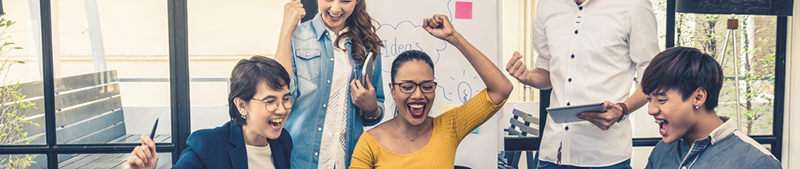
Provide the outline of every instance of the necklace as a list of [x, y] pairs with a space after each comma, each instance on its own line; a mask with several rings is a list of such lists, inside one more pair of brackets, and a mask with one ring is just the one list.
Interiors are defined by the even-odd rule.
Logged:
[[416, 135], [412, 138], [406, 135], [400, 128], [398, 122], [397, 124], [397, 119], [395, 119], [395, 122], [398, 129], [401, 133], [402, 134], [409, 139], [410, 139], [411, 142], [413, 142], [417, 136], [421, 133], [422, 129], [420, 129]]

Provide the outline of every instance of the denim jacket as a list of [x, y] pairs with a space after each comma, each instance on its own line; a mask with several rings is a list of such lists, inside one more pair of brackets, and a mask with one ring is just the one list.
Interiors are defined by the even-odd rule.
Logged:
[[[291, 162], [292, 168], [303, 169], [317, 168], [321, 141], [327, 109], [327, 105], [331, 90], [331, 80], [333, 76], [334, 47], [332, 42], [336, 40], [326, 36], [328, 32], [318, 14], [314, 19], [300, 24], [294, 32], [292, 38], [292, 73], [290, 88], [291, 94], [298, 96], [286, 123], [286, 127], [291, 135], [294, 143]], [[363, 126], [369, 126], [377, 124], [380, 120], [367, 122], [361, 117], [357, 115], [358, 108], [352, 104], [348, 96], [349, 110], [347, 117], [347, 130], [345, 135], [347, 142], [345, 164], [349, 166], [352, 153], [357, 142], [364, 130]], [[373, 88], [375, 88], [377, 103], [380, 109], [384, 112], [384, 97], [382, 84], [381, 57], [378, 55], [371, 80]], [[349, 82], [356, 78], [360, 78], [361, 72], [355, 60], [351, 59], [353, 74]], [[348, 38], [345, 47], [350, 49], [351, 44]], [[353, 50], [347, 50], [349, 56]]]
[[730, 120], [720, 117], [725, 123], [713, 131], [704, 139], [694, 140], [690, 146], [687, 140], [681, 139], [675, 142], [668, 144], [663, 141], [659, 141], [652, 151], [647, 164], [646, 169], [718, 169], [740, 168], [753, 169], [780, 169], [782, 164], [765, 148], [757, 142], [745, 134], [737, 130], [735, 120]]

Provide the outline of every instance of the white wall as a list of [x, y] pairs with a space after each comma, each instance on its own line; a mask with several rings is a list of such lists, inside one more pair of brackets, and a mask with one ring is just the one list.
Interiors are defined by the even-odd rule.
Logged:
[[[534, 15], [533, 10], [538, 0], [504, 0], [502, 3], [502, 44], [503, 42], [502, 53], [503, 55], [502, 62], [503, 67], [512, 58], [514, 52], [518, 51], [524, 56], [525, 56], [523, 60], [527, 62], [529, 67], [533, 67], [532, 65], [535, 55], [532, 49], [532, 34], [533, 32], [532, 23]], [[500, 68], [514, 84], [514, 91], [510, 96], [509, 101], [534, 101], [538, 100], [538, 94], [534, 95], [527, 91], [531, 91], [530, 87], [526, 91], [526, 87], [520, 83], [506, 72], [504, 67]], [[536, 89], [534, 93], [539, 93]]]

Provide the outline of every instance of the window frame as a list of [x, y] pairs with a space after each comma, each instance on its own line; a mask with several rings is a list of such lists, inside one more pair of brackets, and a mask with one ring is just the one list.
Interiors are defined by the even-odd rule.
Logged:
[[[172, 163], [175, 164], [179, 158], [181, 153], [187, 146], [185, 141], [191, 132], [190, 123], [189, 81], [188, 38], [187, 0], [167, 0], [168, 12], [169, 45], [170, 95], [171, 134], [172, 138], [171, 143], [156, 143], [157, 152], [163, 153], [168, 152], [172, 153]], [[47, 158], [47, 168], [58, 168], [58, 154], [87, 153], [130, 153], [139, 143], [115, 143], [109, 144], [105, 143], [85, 144], [61, 144], [57, 142], [55, 111], [53, 44], [51, 4], [49, 0], [40, 0], [40, 7], [42, 54], [42, 61], [45, 125], [45, 145], [0, 145], [0, 154], [45, 154]]]

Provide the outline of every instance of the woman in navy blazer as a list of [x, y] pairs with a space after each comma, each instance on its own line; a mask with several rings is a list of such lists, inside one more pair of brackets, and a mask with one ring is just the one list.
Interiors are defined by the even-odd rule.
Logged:
[[[290, 156], [293, 146], [291, 136], [283, 127], [285, 121], [290, 113], [294, 97], [290, 93], [288, 87], [290, 78], [286, 70], [276, 61], [262, 56], [253, 56], [252, 58], [240, 60], [232, 71], [229, 96], [229, 113], [231, 120], [220, 127], [195, 131], [187, 139], [188, 148], [182, 152], [178, 161], [172, 168], [209, 168], [220, 169], [229, 168], [236, 169], [259, 168], [267, 168], [286, 169], [290, 168]], [[142, 145], [135, 148], [128, 159], [128, 166], [133, 169], [143, 168], [152, 169], [156, 167], [158, 159], [155, 149], [155, 142], [145, 135], [141, 135]]]

